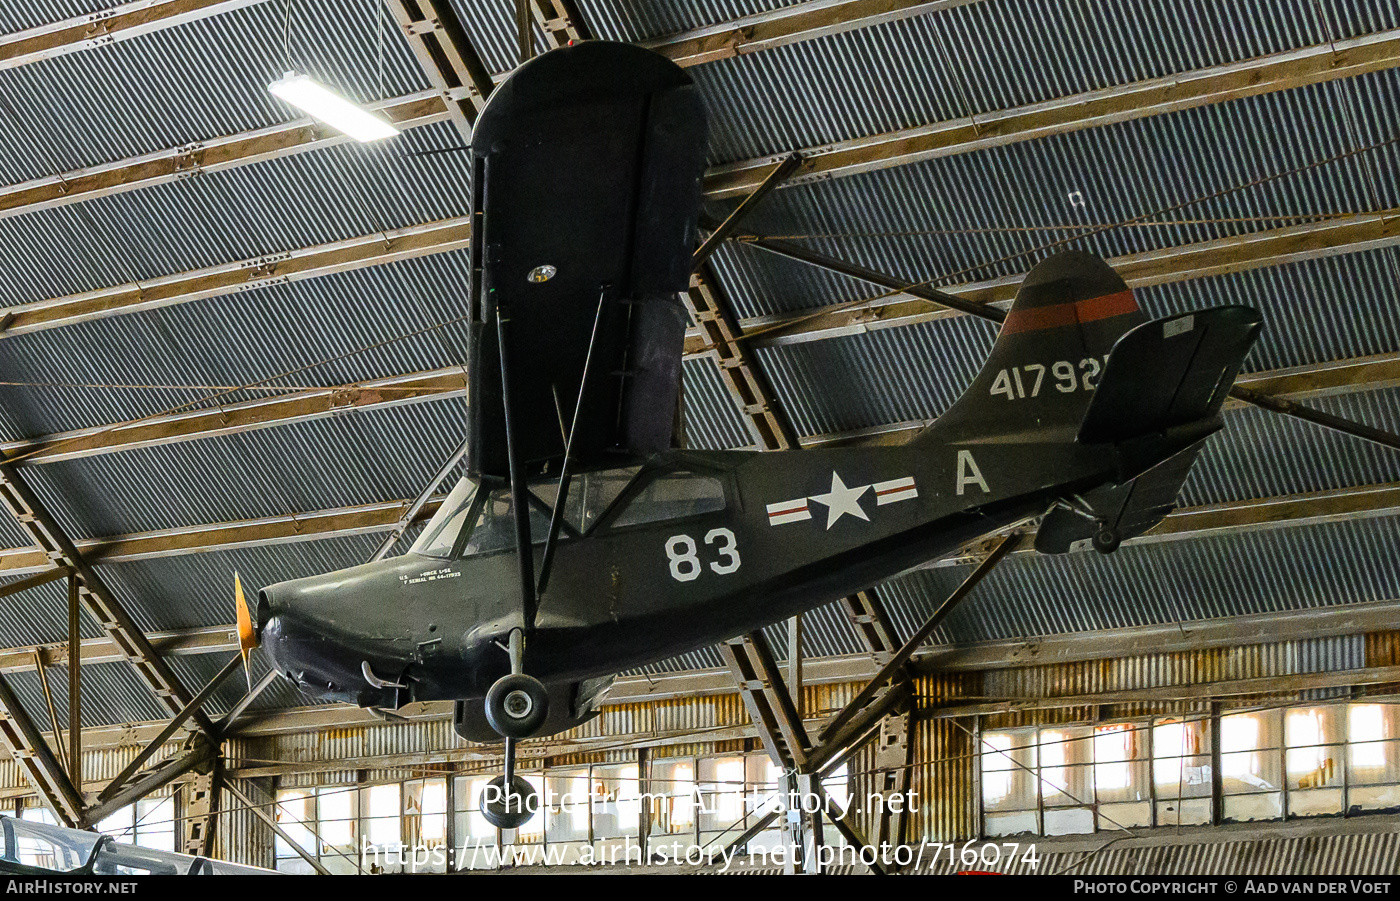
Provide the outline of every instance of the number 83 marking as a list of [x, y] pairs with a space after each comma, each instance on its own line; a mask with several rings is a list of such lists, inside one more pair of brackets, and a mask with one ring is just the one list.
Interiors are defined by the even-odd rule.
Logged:
[[[682, 582], [694, 581], [702, 573], [702, 563], [699, 558], [696, 542], [689, 535], [682, 534], [670, 537], [665, 544], [672, 578]], [[728, 528], [716, 528], [704, 535], [704, 545], [715, 546], [720, 559], [707, 564], [715, 574], [725, 575], [734, 573], [740, 568], [741, 562], [734, 534]]]

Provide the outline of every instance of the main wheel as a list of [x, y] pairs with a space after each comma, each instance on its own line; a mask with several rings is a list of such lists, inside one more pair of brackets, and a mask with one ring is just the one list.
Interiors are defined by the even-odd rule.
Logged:
[[548, 695], [544, 686], [539, 680], [525, 674], [511, 674], [498, 679], [489, 690], [485, 702], [485, 713], [489, 723], [498, 733], [507, 738], [521, 739], [530, 737], [543, 725], [548, 713]]
[[539, 794], [528, 781], [519, 775], [515, 776], [512, 783], [512, 791], [508, 793], [504, 790], [505, 779], [503, 775], [494, 778], [481, 793], [479, 805], [483, 817], [492, 825], [500, 829], [516, 829], [531, 819], [539, 806]]
[[1103, 525], [1093, 536], [1093, 547], [1103, 554], [1110, 554], [1117, 550], [1121, 542], [1121, 535], [1115, 530]]

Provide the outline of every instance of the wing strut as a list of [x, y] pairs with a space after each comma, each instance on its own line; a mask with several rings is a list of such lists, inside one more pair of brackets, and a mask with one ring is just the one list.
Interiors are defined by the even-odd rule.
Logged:
[[572, 475], [574, 437], [577, 432], [581, 412], [593, 369], [594, 351], [599, 335], [604, 306], [610, 285], [602, 285], [600, 289], [595, 319], [586, 356], [578, 395], [565, 445], [565, 453], [562, 465], [548, 532], [541, 562], [536, 597], [541, 596], [545, 592], [552, 564], [555, 546], [561, 526]]
[[[529, 516], [528, 489], [522, 476], [515, 440], [515, 409], [511, 402], [509, 360], [507, 339], [509, 316], [498, 296], [496, 307], [496, 322], [502, 386], [502, 395], [512, 514], [515, 524], [517, 556], [519, 564], [523, 627], [526, 632], [533, 630], [537, 606]], [[513, 650], [512, 669], [517, 668]]]

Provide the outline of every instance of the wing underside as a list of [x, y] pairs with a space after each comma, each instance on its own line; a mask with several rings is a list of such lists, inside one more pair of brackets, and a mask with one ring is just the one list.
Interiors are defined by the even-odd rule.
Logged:
[[504, 346], [515, 447], [526, 472], [538, 472], [561, 462], [579, 403], [586, 362], [591, 373], [578, 415], [572, 450], [576, 467], [613, 464], [670, 447], [686, 319], [678, 294], [687, 286], [699, 207], [707, 126], [699, 98], [685, 71], [655, 54], [627, 45], [593, 42], [551, 52], [525, 65], [497, 90], [477, 121], [472, 140], [474, 233], [469, 377], [471, 420], [470, 470], [474, 475], [507, 476], [501, 356]]

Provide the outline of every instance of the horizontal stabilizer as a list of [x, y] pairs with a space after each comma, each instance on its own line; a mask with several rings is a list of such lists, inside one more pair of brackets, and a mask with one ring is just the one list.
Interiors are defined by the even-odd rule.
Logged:
[[[1133, 480], [1117, 485], [1110, 484], [1086, 493], [1082, 499], [1103, 522], [1123, 539], [1135, 537], [1144, 533], [1160, 522], [1174, 508], [1176, 498], [1204, 444], [1199, 442], [1151, 468]], [[1073, 510], [1057, 507], [1045, 516], [1036, 534], [1035, 547], [1040, 553], [1061, 554], [1091, 546], [1093, 535], [1102, 527], [1095, 520]]]
[[[1191, 433], [1193, 424], [1214, 420], [1262, 323], [1256, 310], [1242, 306], [1226, 306], [1145, 323], [1124, 334], [1115, 344], [1080, 427], [1078, 442], [1086, 444], [1117, 444], [1183, 430]], [[1196, 433], [1187, 444], [1203, 437]]]

